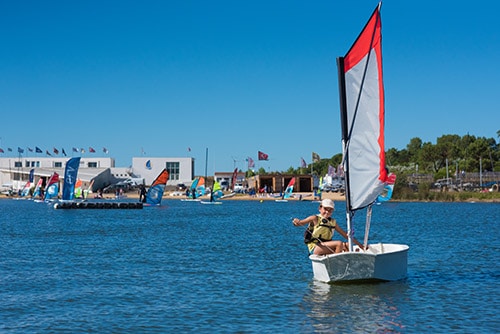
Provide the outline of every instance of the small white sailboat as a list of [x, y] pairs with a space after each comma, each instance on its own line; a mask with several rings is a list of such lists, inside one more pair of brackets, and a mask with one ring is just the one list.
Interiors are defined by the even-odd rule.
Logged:
[[[347, 232], [349, 244], [349, 251], [325, 256], [310, 255], [315, 280], [326, 282], [335, 282], [365, 280], [374, 280], [389, 281], [403, 279], [407, 273], [407, 254], [409, 247], [403, 244], [381, 243], [368, 245], [368, 236], [372, 206], [383, 191], [391, 181], [385, 166], [384, 135], [384, 92], [382, 74], [381, 31], [380, 10], [381, 4], [379, 4], [361, 33], [346, 55], [337, 59], [338, 66], [342, 129], [343, 167], [345, 175]], [[352, 245], [354, 212], [365, 208], [367, 212], [364, 246], [366, 251]]]

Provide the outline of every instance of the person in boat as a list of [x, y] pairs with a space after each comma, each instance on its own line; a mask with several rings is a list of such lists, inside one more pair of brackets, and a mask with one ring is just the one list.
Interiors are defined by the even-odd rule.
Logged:
[[[302, 226], [308, 224], [308, 227], [304, 235], [304, 241], [308, 248], [310, 254], [321, 255], [325, 255], [335, 253], [340, 253], [344, 251], [348, 251], [348, 243], [337, 240], [332, 240], [334, 230], [338, 232], [343, 238], [348, 239], [347, 233], [337, 224], [335, 219], [331, 217], [334, 210], [334, 202], [330, 199], [324, 199], [320, 202], [318, 215], [313, 215], [301, 220], [295, 217], [292, 222], [294, 226]], [[364, 249], [363, 245], [353, 238], [353, 242], [361, 248]]]

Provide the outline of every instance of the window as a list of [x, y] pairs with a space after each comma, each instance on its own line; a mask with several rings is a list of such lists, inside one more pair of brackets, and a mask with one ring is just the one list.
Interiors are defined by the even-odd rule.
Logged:
[[25, 163], [25, 167], [30, 167], [30, 161], [26, 160]]
[[166, 162], [166, 168], [169, 174], [169, 180], [179, 180], [180, 167], [180, 163], [178, 162]]
[[54, 162], [54, 167], [57, 168], [62, 168], [62, 162]]
[[15, 161], [14, 163], [14, 167], [17, 167], [15, 168], [20, 167], [18, 168], [22, 167], [22, 162], [20, 161]]
[[97, 168], [97, 162], [88, 162], [88, 168]]

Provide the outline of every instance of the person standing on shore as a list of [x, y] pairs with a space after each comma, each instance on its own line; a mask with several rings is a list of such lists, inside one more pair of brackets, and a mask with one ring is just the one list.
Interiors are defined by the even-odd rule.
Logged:
[[144, 185], [145, 184], [141, 184], [139, 187], [139, 202], [140, 202], [144, 203], [146, 200], [146, 189]]
[[[310, 254], [321, 255], [325, 255], [335, 253], [340, 253], [349, 249], [347, 243], [339, 240], [332, 240], [335, 229], [343, 238], [348, 239], [347, 233], [342, 228], [338, 226], [335, 219], [331, 217], [334, 210], [334, 202], [330, 199], [323, 199], [319, 206], [319, 215], [313, 215], [301, 220], [295, 217], [292, 222], [294, 226], [302, 226], [308, 224], [308, 227], [304, 235], [304, 241], [308, 248]], [[363, 245], [353, 238], [353, 242], [363, 249], [364, 249]]]

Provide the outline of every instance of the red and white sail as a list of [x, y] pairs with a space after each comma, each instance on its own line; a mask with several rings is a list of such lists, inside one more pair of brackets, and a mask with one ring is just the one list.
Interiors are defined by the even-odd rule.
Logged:
[[344, 163], [344, 169], [347, 173], [349, 204], [351, 211], [365, 207], [374, 202], [384, 187], [387, 177], [387, 172], [385, 166], [384, 131], [384, 93], [382, 69], [382, 62], [380, 4], [374, 12], [361, 33], [346, 55], [339, 62], [339, 75], [344, 77], [343, 90], [344, 95], [341, 99], [341, 108], [344, 100], [344, 111], [342, 116], [343, 128]]

